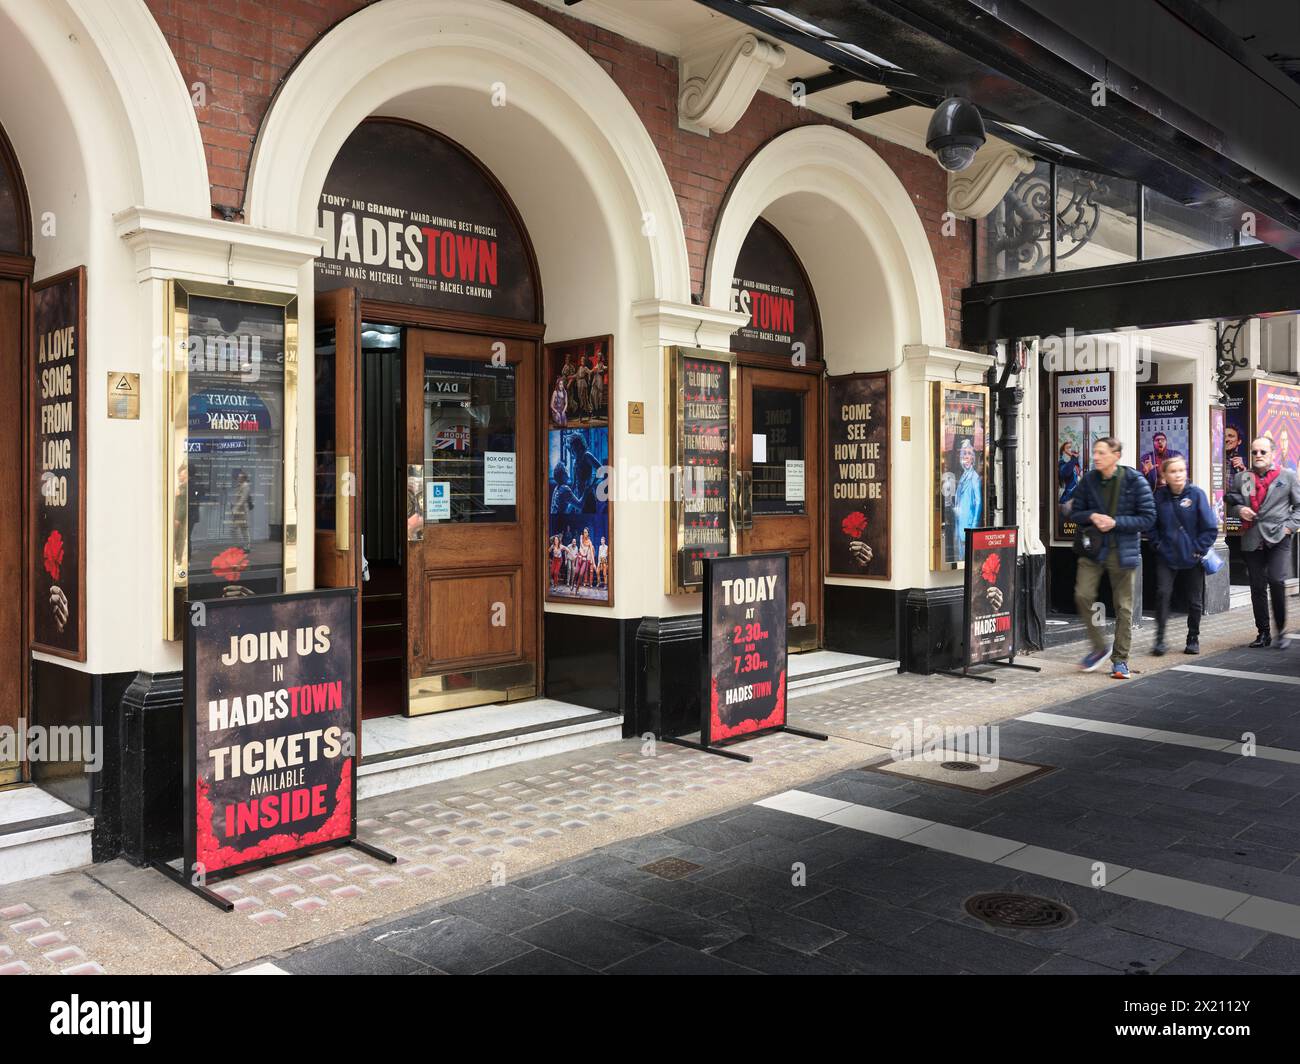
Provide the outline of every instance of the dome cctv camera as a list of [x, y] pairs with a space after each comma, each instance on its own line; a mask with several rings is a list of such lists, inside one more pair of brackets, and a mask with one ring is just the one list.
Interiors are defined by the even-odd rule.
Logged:
[[978, 149], [985, 143], [986, 135], [983, 121], [978, 108], [969, 101], [960, 97], [948, 97], [935, 109], [927, 129], [926, 146], [936, 157], [941, 167], [946, 171], [959, 172], [970, 166]]

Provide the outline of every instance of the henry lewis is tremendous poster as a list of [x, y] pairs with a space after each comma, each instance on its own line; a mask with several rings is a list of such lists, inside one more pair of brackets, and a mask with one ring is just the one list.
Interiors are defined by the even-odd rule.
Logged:
[[85, 661], [84, 500], [82, 458], [85, 431], [84, 268], [33, 285], [34, 386], [32, 396], [34, 466], [31, 540], [31, 598], [32, 638], [34, 649]]
[[[1224, 415], [1225, 419], [1223, 464], [1225, 483], [1230, 486], [1236, 474], [1249, 468], [1249, 444], [1252, 434], [1251, 430], [1250, 387], [1246, 381], [1229, 382], [1224, 391]], [[1225, 515], [1224, 520], [1225, 535], [1240, 535], [1240, 519]]]
[[786, 724], [788, 556], [782, 553], [709, 559], [705, 564], [704, 613], [708, 627], [708, 655], [701, 738], [706, 744], [755, 733]]
[[1017, 531], [1014, 527], [968, 529], [968, 562], [965, 581], [967, 632], [965, 644], [965, 665], [971, 665], [1014, 657], [1016, 582]]
[[888, 579], [890, 575], [890, 534], [889, 513], [890, 445], [889, 376], [887, 372], [828, 378], [828, 436], [827, 572], [832, 575]]
[[213, 873], [355, 837], [355, 768], [357, 716], [355, 697], [355, 589], [334, 589], [301, 594], [194, 602], [185, 629], [186, 743], [186, 856], [189, 868]]

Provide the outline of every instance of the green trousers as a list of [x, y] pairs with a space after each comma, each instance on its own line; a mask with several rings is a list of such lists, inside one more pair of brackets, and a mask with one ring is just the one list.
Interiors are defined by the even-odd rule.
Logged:
[[1118, 551], [1112, 548], [1108, 551], [1104, 564], [1084, 557], [1078, 557], [1075, 593], [1075, 602], [1078, 613], [1085, 623], [1088, 635], [1094, 650], [1105, 650], [1105, 613], [1100, 605], [1098, 592], [1103, 572], [1109, 576], [1116, 617], [1113, 649], [1111, 659], [1113, 663], [1127, 663], [1131, 647], [1132, 612], [1137, 568], [1126, 569], [1119, 566]]

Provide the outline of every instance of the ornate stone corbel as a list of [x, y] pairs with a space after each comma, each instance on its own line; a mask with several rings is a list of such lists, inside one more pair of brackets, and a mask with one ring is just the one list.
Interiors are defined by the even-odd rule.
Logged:
[[970, 167], [963, 171], [948, 174], [947, 207], [961, 218], [971, 219], [984, 217], [1002, 200], [1016, 178], [1034, 170], [1034, 160], [1026, 154], [1000, 141], [990, 140], [979, 151]]
[[683, 58], [680, 67], [681, 85], [678, 104], [678, 121], [682, 128], [707, 135], [712, 131], [723, 133], [729, 131], [745, 112], [768, 73], [783, 66], [786, 56], [784, 48], [746, 32], [719, 53], [715, 51]]

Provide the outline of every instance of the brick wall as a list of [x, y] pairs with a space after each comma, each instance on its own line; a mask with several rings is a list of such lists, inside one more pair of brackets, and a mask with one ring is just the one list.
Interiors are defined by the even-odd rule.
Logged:
[[[365, 0], [145, 0], [175, 53], [186, 84], [203, 83], [208, 99], [198, 115], [207, 155], [214, 208], [241, 208], [252, 145], [275, 90], [298, 57], [336, 22], [366, 5]], [[658, 148], [679, 201], [690, 258], [693, 291], [700, 292], [712, 228], [729, 185], [748, 158], [773, 136], [802, 124], [827, 121], [822, 117], [760, 92], [740, 122], [726, 135], [699, 136], [679, 129], [676, 123], [677, 60], [588, 23], [525, 0], [510, 0], [566, 33], [596, 60], [628, 97]], [[959, 222], [955, 236], [943, 237], [941, 216], [946, 207], [946, 175], [931, 158], [849, 128], [885, 159], [911, 194], [929, 237], [943, 290], [949, 345], [957, 346], [960, 334], [960, 292], [971, 280], [971, 224]]]

